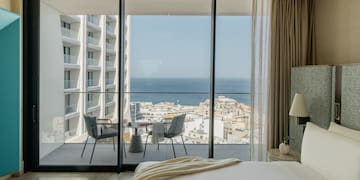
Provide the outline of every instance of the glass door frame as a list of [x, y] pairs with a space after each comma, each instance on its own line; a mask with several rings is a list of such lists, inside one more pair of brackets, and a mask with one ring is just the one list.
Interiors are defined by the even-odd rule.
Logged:
[[[22, 138], [23, 146], [22, 145], [23, 153], [22, 158], [24, 161], [24, 172], [28, 171], [75, 172], [118, 172], [135, 169], [137, 164], [123, 164], [123, 144], [120, 140], [123, 138], [123, 134], [121, 125], [123, 121], [123, 96], [124, 98], [123, 86], [124, 78], [122, 74], [124, 65], [124, 42], [125, 8], [125, 0], [119, 0], [119, 44], [118, 48], [119, 54], [119, 81], [118, 112], [119, 121], [118, 126], [119, 132], [118, 136], [117, 161], [117, 165], [94, 166], [86, 165], [71, 165], [67, 166], [51, 165], [40, 165], [39, 158], [39, 103], [40, 57], [40, 0], [28, 0], [23, 2], [23, 25], [22, 29], [23, 33], [23, 72], [22, 76], [23, 80], [22, 87], [23, 106], [22, 104], [23, 130]], [[215, 51], [216, 29], [216, 0], [209, 0], [211, 3], [211, 24], [210, 65], [210, 88], [209, 127], [208, 152], [208, 158], [214, 158], [214, 127], [215, 83]]]

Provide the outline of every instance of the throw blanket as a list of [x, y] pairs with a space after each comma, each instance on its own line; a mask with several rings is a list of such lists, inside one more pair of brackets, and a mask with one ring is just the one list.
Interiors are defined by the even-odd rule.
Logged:
[[134, 179], [137, 180], [154, 180], [152, 179], [161, 180], [174, 178], [178, 176], [196, 173], [217, 169], [236, 164], [241, 161], [238, 159], [229, 159], [219, 160], [207, 159], [199, 157], [181, 157], [169, 160], [160, 162], [141, 169], [135, 172]]

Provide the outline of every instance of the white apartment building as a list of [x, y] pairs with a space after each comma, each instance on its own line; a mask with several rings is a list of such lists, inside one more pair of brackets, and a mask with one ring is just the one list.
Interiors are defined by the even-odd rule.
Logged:
[[61, 15], [61, 28], [63, 43], [64, 71], [65, 114], [64, 115], [64, 126], [65, 142], [76, 142], [86, 136], [86, 131], [83, 116], [85, 114], [92, 115], [101, 118], [108, 118], [113, 121], [117, 121], [118, 113], [118, 103], [117, 98], [119, 90], [119, 69], [117, 61], [119, 56], [118, 51], [118, 17], [111, 15]]

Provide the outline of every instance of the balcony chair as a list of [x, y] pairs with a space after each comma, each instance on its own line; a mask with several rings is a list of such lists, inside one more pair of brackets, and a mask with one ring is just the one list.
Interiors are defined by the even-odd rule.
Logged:
[[[88, 136], [85, 143], [81, 154], [81, 158], [82, 158], [88, 141], [89, 137], [91, 137], [95, 139], [95, 141], [90, 159], [89, 164], [91, 164], [93, 156], [97, 141], [98, 140], [112, 137], [113, 139], [113, 149], [115, 152], [115, 137], [118, 136], [118, 131], [116, 127], [116, 124], [113, 124], [110, 119], [98, 119], [94, 116], [92, 116], [84, 115], [85, 122], [86, 128], [88, 132]], [[124, 148], [124, 154], [126, 158], [125, 144], [124, 142], [123, 150]], [[106, 123], [100, 123], [97, 121], [109, 121]], [[100, 133], [99, 135], [98, 128], [99, 126], [100, 128]]]
[[[182, 140], [183, 145], [185, 152], [186, 155], [188, 155], [188, 153], [184, 142], [182, 132], [183, 134], [185, 118], [186, 114], [181, 114], [183, 115], [176, 116], [171, 122], [170, 127], [166, 130], [164, 132], [164, 138], [167, 138], [171, 140], [172, 147], [174, 158], [176, 158], [175, 147], [174, 149], [173, 138], [179, 136], [180, 136]], [[146, 140], [143, 157], [145, 157], [147, 145], [149, 135], [152, 135], [153, 133], [151, 130], [147, 135]], [[158, 151], [159, 149], [159, 142], [158, 144]]]

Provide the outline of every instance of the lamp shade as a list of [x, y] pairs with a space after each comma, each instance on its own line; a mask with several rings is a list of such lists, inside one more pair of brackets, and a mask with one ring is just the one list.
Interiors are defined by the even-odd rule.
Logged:
[[296, 93], [293, 99], [293, 101], [290, 110], [289, 114], [290, 116], [301, 117], [308, 117], [308, 112], [306, 110], [305, 106], [305, 102], [304, 95], [299, 93]]

